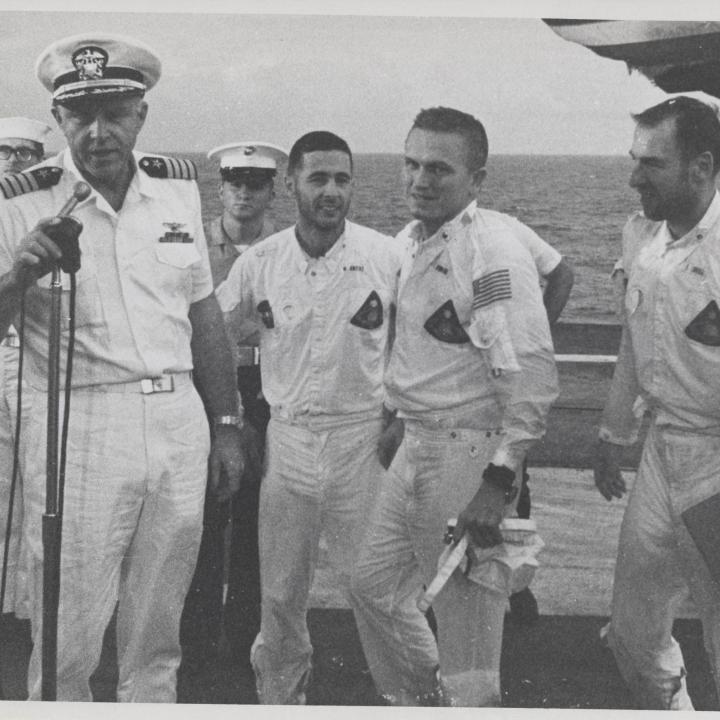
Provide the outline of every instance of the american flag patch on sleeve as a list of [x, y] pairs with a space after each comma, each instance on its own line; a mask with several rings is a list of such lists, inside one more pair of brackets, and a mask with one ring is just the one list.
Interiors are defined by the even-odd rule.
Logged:
[[512, 298], [510, 274], [509, 269], [501, 269], [489, 273], [473, 281], [473, 309], [478, 309], [489, 305], [495, 302]]

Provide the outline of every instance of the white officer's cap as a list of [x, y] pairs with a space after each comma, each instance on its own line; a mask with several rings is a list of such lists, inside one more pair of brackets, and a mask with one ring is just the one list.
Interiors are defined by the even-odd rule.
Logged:
[[230, 143], [214, 148], [208, 152], [208, 158], [219, 158], [221, 170], [233, 168], [257, 169], [277, 171], [278, 165], [288, 158], [288, 153], [282, 148], [274, 144], [249, 141], [243, 142]]
[[155, 52], [146, 45], [132, 38], [105, 33], [86, 33], [61, 39], [48, 46], [37, 59], [35, 69], [37, 77], [52, 94], [54, 100], [60, 102], [87, 97], [101, 98], [131, 92], [145, 92], [155, 85], [161, 74], [161, 64]]
[[47, 124], [43, 122], [23, 117], [7, 117], [5, 118], [0, 118], [0, 138], [17, 138], [27, 140], [41, 144], [44, 144], [46, 137], [51, 131], [51, 127]]

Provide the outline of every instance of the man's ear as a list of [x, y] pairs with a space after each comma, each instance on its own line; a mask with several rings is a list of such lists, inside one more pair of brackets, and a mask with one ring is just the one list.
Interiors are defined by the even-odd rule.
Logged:
[[487, 172], [485, 168], [481, 168], [475, 171], [474, 171], [472, 175], [474, 184], [477, 192], [479, 192], [481, 188], [483, 182], [487, 176]]
[[138, 113], [141, 124], [141, 128], [144, 124], [148, 113], [148, 103], [143, 100], [140, 104], [138, 108]]
[[59, 110], [57, 106], [53, 105], [52, 107], [51, 105], [51, 113], [53, 117], [58, 125], [58, 127], [61, 123], [61, 118]]
[[295, 184], [294, 179], [294, 175], [291, 173], [287, 173], [285, 176], [285, 186], [289, 193], [294, 194], [294, 188]]
[[713, 181], [715, 166], [714, 159], [710, 151], [704, 151], [694, 158], [691, 165], [691, 174], [699, 181]]

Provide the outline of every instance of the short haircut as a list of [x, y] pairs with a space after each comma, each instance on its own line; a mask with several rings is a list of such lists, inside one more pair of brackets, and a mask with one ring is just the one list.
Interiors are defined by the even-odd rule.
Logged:
[[465, 139], [468, 150], [467, 166], [473, 172], [484, 168], [487, 161], [489, 148], [487, 134], [482, 123], [470, 114], [451, 108], [440, 106], [421, 110], [415, 118], [411, 129], [420, 129], [435, 132], [453, 133], [461, 135]]
[[632, 116], [633, 120], [640, 125], [647, 127], [654, 127], [664, 120], [671, 118], [675, 118], [675, 135], [676, 141], [685, 160], [689, 160], [705, 152], [710, 152], [713, 158], [713, 175], [720, 171], [720, 123], [717, 108], [693, 98], [685, 96], [678, 96], [664, 101]]
[[349, 157], [352, 170], [353, 159], [351, 151], [346, 141], [334, 133], [327, 131], [313, 131], [304, 135], [297, 140], [292, 147], [289, 154], [287, 173], [292, 174], [302, 163], [302, 159], [305, 154], [318, 151], [340, 151], [346, 153]]

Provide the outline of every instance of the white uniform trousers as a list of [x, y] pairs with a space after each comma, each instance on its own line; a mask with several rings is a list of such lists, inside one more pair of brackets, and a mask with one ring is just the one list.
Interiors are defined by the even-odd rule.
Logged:
[[720, 437], [668, 430], [652, 426], [647, 438], [637, 476], [622, 523], [614, 584], [609, 640], [621, 672], [634, 695], [638, 707], [650, 709], [693, 709], [686, 690], [685, 672], [681, 650], [671, 634], [673, 622], [680, 604], [689, 592], [702, 620], [704, 641], [714, 675], [716, 686], [720, 691], [720, 588], [713, 580], [680, 515], [686, 509], [720, 492]]
[[[3, 557], [12, 477], [16, 421], [19, 348], [0, 345], [0, 565]], [[27, 592], [27, 561], [25, 549], [21, 544], [23, 509], [21, 474], [19, 470], [14, 500], [12, 527], [8, 560], [5, 602], [2, 612], [13, 613], [20, 618], [29, 618], [29, 606]], [[29, 397], [25, 388], [22, 397], [23, 408], [26, 413], [29, 406]]]
[[[98, 664], [105, 630], [118, 601], [117, 642], [119, 672], [118, 701], [174, 702], [176, 698], [176, 673], [181, 657], [178, 624], [197, 558], [201, 533], [210, 434], [202, 404], [188, 375], [179, 377], [174, 392], [144, 395], [137, 392], [138, 383], [72, 391], [63, 521], [58, 636], [57, 700], [92, 700], [88, 679]], [[34, 643], [28, 678], [30, 700], [41, 698], [42, 572], [41, 518], [45, 510], [46, 394], [34, 393], [30, 423], [26, 425], [24, 456], [25, 524], [27, 541], [33, 560], [32, 630]]]
[[312, 650], [306, 620], [308, 597], [316, 567], [321, 533], [325, 536], [330, 562], [343, 588], [347, 589], [351, 572], [367, 521], [367, 515], [382, 469], [376, 456], [382, 421], [373, 419], [321, 430], [270, 419], [267, 436], [267, 469], [261, 485], [259, 512], [259, 547], [261, 582], [261, 628], [251, 652], [260, 702], [266, 704], [303, 704], [311, 667]]
[[484, 706], [500, 704], [500, 660], [504, 614], [510, 590], [509, 569], [501, 585], [492, 589], [477, 584], [455, 571], [432, 605], [437, 622], [437, 644], [425, 618], [416, 607], [417, 599], [436, 573], [438, 559], [444, 549], [443, 540], [449, 518], [456, 518], [479, 488], [483, 470], [488, 464], [501, 436], [494, 430], [483, 431], [463, 429], [429, 430], [412, 421], [406, 421], [405, 437], [380, 488], [353, 580], [351, 597], [365, 654], [379, 692], [394, 705], [416, 705], [435, 688], [427, 684], [438, 664], [443, 684], [451, 704], [461, 706]]

